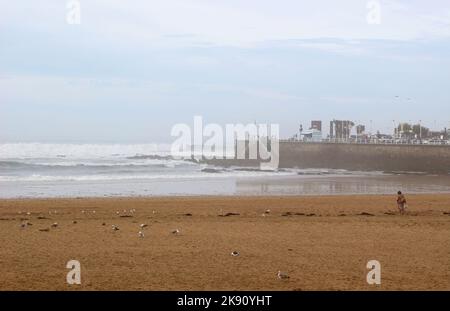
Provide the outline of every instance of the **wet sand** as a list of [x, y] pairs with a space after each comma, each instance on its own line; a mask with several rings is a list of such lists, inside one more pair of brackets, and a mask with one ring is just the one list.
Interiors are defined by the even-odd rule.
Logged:
[[104, 197], [195, 196], [253, 196], [348, 195], [373, 195], [390, 194], [399, 189], [407, 193], [423, 194], [430, 193], [443, 193], [450, 194], [450, 175], [405, 174], [384, 174], [380, 172], [355, 172], [322, 169], [318, 170], [306, 170], [295, 172], [282, 171], [277, 173], [267, 173], [270, 175], [250, 176], [246, 174], [266, 174], [267, 172], [244, 171], [242, 177], [230, 176], [227, 172], [215, 173], [207, 173], [202, 177], [190, 177], [170, 178], [170, 176], [150, 179], [110, 180], [83, 180], [25, 181], [0, 181], [0, 198], [6, 199], [21, 198], [37, 199], [44, 198]]
[[[402, 217], [396, 213], [395, 196], [378, 196], [230, 197], [129, 198], [0, 200], [0, 290], [379, 290], [450, 290], [450, 194], [434, 195], [409, 195], [409, 214]], [[374, 259], [382, 264], [382, 285], [369, 286], [366, 282], [367, 262]], [[69, 286], [66, 282], [66, 263], [73, 259], [81, 261], [81, 285]], [[283, 281], [276, 277], [279, 269], [291, 277]], [[180, 234], [171, 234], [173, 229], [180, 229]], [[238, 251], [240, 256], [230, 256], [232, 251]], [[139, 238], [138, 231], [144, 231], [145, 237]], [[113, 231], [111, 225], [118, 225], [119, 231]], [[26, 222], [33, 224], [22, 228], [21, 224]], [[149, 225], [144, 229], [139, 228], [142, 223]], [[58, 227], [50, 227], [57, 221]]]

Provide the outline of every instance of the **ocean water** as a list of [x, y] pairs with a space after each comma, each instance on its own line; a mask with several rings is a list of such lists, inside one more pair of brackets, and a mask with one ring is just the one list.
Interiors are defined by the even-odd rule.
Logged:
[[157, 195], [180, 195], [233, 194], [236, 190], [236, 180], [243, 178], [296, 174], [291, 172], [262, 172], [251, 170], [216, 168], [210, 167], [204, 164], [199, 164], [192, 161], [178, 160], [170, 156], [170, 145], [146, 144], [61, 144], [20, 143], [16, 144], [0, 144], [0, 198], [31, 197], [118, 196]]
[[86, 197], [133, 196], [211, 195], [289, 195], [375, 193], [394, 193], [398, 187], [413, 192], [450, 192], [450, 183], [449, 178], [429, 176], [390, 175], [379, 172], [351, 172], [343, 170], [317, 169], [302, 170], [296, 169], [283, 169], [276, 171], [259, 171], [252, 168], [229, 168], [215, 167], [184, 160], [175, 159], [170, 156], [170, 145], [152, 144], [62, 144], [20, 143], [16, 144], [0, 144], [0, 198]]

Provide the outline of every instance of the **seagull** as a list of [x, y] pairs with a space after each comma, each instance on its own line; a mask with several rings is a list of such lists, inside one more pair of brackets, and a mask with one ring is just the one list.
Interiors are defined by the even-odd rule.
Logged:
[[116, 211], [116, 214], [119, 215], [121, 213], [118, 211]]
[[176, 229], [172, 231], [172, 234], [176, 234], [175, 235], [180, 233], [180, 230], [178, 229]]
[[144, 233], [141, 231], [139, 231], [139, 237], [142, 238], [144, 237]]
[[120, 229], [115, 225], [112, 225], [112, 230], [117, 231]]
[[51, 227], [55, 228], [58, 227], [58, 222], [57, 224], [56, 222], [52, 224]]
[[240, 253], [236, 251], [234, 251], [230, 254], [234, 257], [236, 257], [240, 255]]
[[143, 229], [149, 225], [146, 224], [142, 224], [140, 225], [141, 229]]
[[268, 209], [265, 211], [265, 214], [269, 214], [271, 211], [272, 210]]
[[27, 215], [31, 215], [31, 213], [29, 212], [27, 212]]
[[280, 271], [279, 270], [277, 275], [279, 279], [288, 279], [290, 278], [287, 274], [283, 273]]

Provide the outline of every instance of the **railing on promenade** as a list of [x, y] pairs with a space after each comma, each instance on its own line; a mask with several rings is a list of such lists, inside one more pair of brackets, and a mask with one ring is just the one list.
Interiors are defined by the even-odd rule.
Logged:
[[372, 139], [368, 140], [364, 139], [325, 139], [318, 141], [308, 140], [286, 139], [280, 139], [280, 142], [305, 143], [323, 143], [346, 144], [351, 144], [374, 145], [407, 145], [438, 146], [450, 146], [450, 141], [446, 140], [404, 140], [396, 139], [398, 140], [390, 139]]

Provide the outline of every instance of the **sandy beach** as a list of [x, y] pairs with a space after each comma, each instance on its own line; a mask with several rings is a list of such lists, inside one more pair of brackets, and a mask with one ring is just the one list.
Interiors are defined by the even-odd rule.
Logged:
[[[0, 200], [0, 290], [296, 290], [450, 290], [450, 194], [431, 195], [409, 195], [409, 215], [401, 216], [396, 213], [395, 196], [383, 196], [231, 197], [114, 198], [96, 199], [26, 199]], [[382, 285], [370, 286], [366, 283], [367, 262], [374, 259], [382, 264]], [[81, 285], [69, 286], [66, 282], [66, 263], [73, 259], [81, 261]], [[279, 270], [288, 274], [290, 278], [282, 281], [276, 277]], [[239, 256], [230, 256], [233, 251], [239, 252]], [[147, 228], [141, 229], [139, 224], [148, 224]], [[139, 237], [138, 231], [143, 231], [145, 237]], [[111, 230], [115, 224], [120, 230]], [[179, 228], [180, 234], [171, 233]]]

